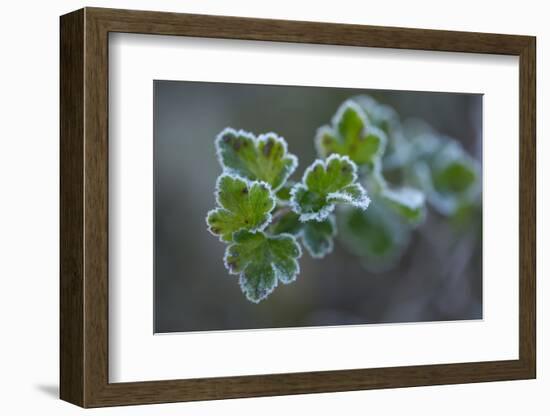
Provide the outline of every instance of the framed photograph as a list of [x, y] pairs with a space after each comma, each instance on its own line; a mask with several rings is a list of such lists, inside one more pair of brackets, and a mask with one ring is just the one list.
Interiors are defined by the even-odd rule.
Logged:
[[535, 37], [91, 8], [61, 16], [61, 213], [60, 398], [83, 407], [93, 407], [526, 379], [536, 377], [535, 290], [535, 106]]

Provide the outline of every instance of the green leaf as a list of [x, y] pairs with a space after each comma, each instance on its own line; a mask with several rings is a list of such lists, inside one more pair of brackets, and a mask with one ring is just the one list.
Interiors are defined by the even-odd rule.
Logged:
[[447, 139], [447, 143], [440, 148], [433, 158], [432, 163], [432, 179], [435, 190], [442, 193], [459, 194], [463, 194], [476, 184], [479, 169], [476, 161], [468, 155], [468, 154], [459, 143], [451, 139]]
[[386, 135], [387, 140], [383, 157], [384, 161], [384, 170], [399, 168], [405, 163], [408, 156], [408, 144], [403, 135], [403, 131], [400, 119], [398, 114], [392, 107], [380, 103], [370, 96], [364, 95], [360, 95], [352, 98], [363, 110], [367, 116], [368, 120], [377, 127], [381, 129]]
[[251, 133], [241, 130], [237, 131], [231, 128], [226, 128], [216, 138], [216, 148], [219, 162], [224, 170], [230, 173], [244, 177], [251, 180], [257, 180], [267, 182], [275, 192], [283, 185], [296, 168], [298, 163], [296, 156], [287, 152], [287, 143], [283, 138], [272, 132], [261, 135], [257, 137]]
[[333, 251], [333, 240], [336, 234], [336, 222], [333, 214], [326, 219], [320, 222], [313, 220], [305, 222], [300, 221], [299, 215], [294, 212], [290, 211], [281, 216], [278, 220], [273, 219], [274, 224], [270, 227], [270, 231], [274, 234], [288, 233], [301, 238], [303, 243], [310, 255], [314, 258], [321, 258]]
[[432, 182], [432, 173], [428, 162], [420, 160], [412, 165], [409, 170], [411, 182], [413, 182], [415, 186], [418, 186], [425, 192], [426, 198], [430, 205], [438, 212], [443, 215], [450, 216], [455, 212], [459, 204], [459, 200], [455, 195], [447, 193], [441, 193], [434, 189], [434, 186]]
[[464, 161], [454, 161], [435, 173], [434, 176], [434, 184], [437, 189], [443, 192], [460, 193], [468, 189], [476, 180], [476, 172], [469, 164]]
[[272, 224], [269, 228], [270, 232], [274, 234], [282, 234], [286, 233], [296, 236], [300, 235], [303, 227], [303, 223], [299, 220], [299, 215], [292, 211], [289, 211], [279, 216], [277, 212], [275, 214], [273, 218]]
[[309, 253], [314, 258], [322, 258], [326, 255], [332, 252], [334, 243], [333, 240], [336, 234], [336, 224], [333, 214], [326, 219], [326, 220], [319, 222], [311, 220], [303, 224], [302, 237], [304, 245]]
[[333, 212], [337, 203], [355, 206], [362, 209], [366, 209], [370, 202], [365, 189], [357, 182], [357, 167], [348, 157], [334, 154], [324, 161], [318, 159], [306, 169], [301, 183], [294, 186], [291, 192], [291, 206], [294, 212], [300, 215], [300, 220], [304, 222], [312, 220], [323, 221]]
[[347, 156], [358, 165], [371, 164], [383, 155], [386, 142], [386, 136], [384, 132], [369, 122], [367, 117], [359, 105], [352, 100], [348, 100], [341, 105], [333, 119], [331, 126], [324, 126], [318, 129], [315, 140], [316, 146], [319, 156], [324, 158], [332, 154], [338, 154]]
[[425, 217], [425, 198], [423, 192], [413, 188], [403, 187], [404, 188], [392, 189], [384, 189], [381, 193], [381, 198], [385, 201], [387, 205], [403, 218], [410, 224], [417, 224], [423, 221]]
[[400, 123], [399, 116], [395, 110], [390, 106], [379, 103], [373, 98], [367, 95], [361, 95], [352, 98], [352, 100], [360, 106], [367, 116], [369, 121], [384, 131], [388, 137], [391, 137], [394, 131], [401, 128]]
[[291, 195], [290, 193], [292, 188], [295, 184], [295, 182], [290, 180], [289, 180], [276, 192], [277, 202], [281, 205], [288, 205], [290, 202]]
[[285, 284], [293, 282], [299, 273], [299, 265], [297, 260], [301, 255], [301, 249], [293, 236], [286, 234], [275, 236], [268, 236], [262, 232], [251, 232], [243, 230], [234, 234], [234, 243], [227, 248], [224, 260], [226, 267], [230, 273], [240, 275], [239, 281], [242, 291], [250, 302], [258, 303], [269, 296], [277, 286], [279, 281]]
[[442, 140], [439, 136], [434, 133], [423, 133], [425, 134], [420, 134], [409, 139], [410, 157], [411, 161], [414, 162], [420, 160], [428, 160], [434, 156], [434, 155], [441, 147], [443, 145]]
[[381, 272], [390, 269], [398, 262], [407, 246], [410, 238], [410, 228], [397, 218], [393, 211], [388, 210], [384, 203], [379, 199], [375, 199], [368, 210], [364, 211], [353, 208], [342, 211], [338, 217], [339, 238], [349, 251], [359, 257], [364, 268], [373, 272]]
[[442, 138], [440, 144], [429, 156], [416, 161], [408, 168], [410, 182], [419, 187], [425, 192], [428, 202], [440, 213], [447, 216], [452, 216], [463, 204], [475, 203], [480, 199], [481, 189], [480, 167], [478, 162], [467, 153], [458, 142], [449, 138]]
[[230, 242], [234, 232], [243, 229], [254, 231], [262, 231], [271, 220], [271, 212], [275, 205], [275, 201], [269, 186], [265, 183], [256, 181], [252, 182], [229, 174], [222, 174], [218, 179], [216, 186], [216, 199], [219, 207], [208, 212], [206, 219], [209, 231], [213, 234], [220, 237], [221, 241]]

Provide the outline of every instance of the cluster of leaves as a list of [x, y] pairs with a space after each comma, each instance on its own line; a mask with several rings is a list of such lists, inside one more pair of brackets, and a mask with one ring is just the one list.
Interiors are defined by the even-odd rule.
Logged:
[[315, 136], [315, 145], [319, 158], [305, 169], [302, 179], [297, 183], [289, 179], [299, 165], [296, 156], [288, 152], [286, 140], [275, 133], [258, 135], [228, 127], [217, 136], [215, 143], [222, 174], [218, 178], [215, 191], [217, 207], [209, 212], [206, 219], [209, 231], [227, 245], [224, 261], [229, 273], [238, 275], [241, 288], [248, 300], [257, 303], [269, 296], [280, 282], [286, 284], [293, 282], [299, 274], [299, 259], [302, 253], [301, 244], [313, 258], [322, 258], [332, 251], [338, 228], [339, 239], [348, 250], [360, 258], [361, 263], [369, 270], [384, 270], [396, 264], [409, 243], [411, 234], [426, 218], [428, 205], [441, 215], [452, 218], [478, 204], [480, 197], [480, 172], [478, 163], [467, 154], [457, 141], [439, 135], [428, 126], [418, 123], [402, 123], [394, 109], [378, 103], [368, 96], [359, 96], [345, 101], [336, 112], [330, 124], [319, 128]]
[[[364, 174], [361, 179], [373, 201], [368, 211], [347, 210], [338, 217], [341, 241], [350, 251], [358, 256], [365, 268], [371, 271], [383, 271], [395, 266], [409, 245], [412, 232], [424, 223], [429, 212], [455, 221], [480, 208], [481, 183], [479, 163], [469, 156], [458, 141], [441, 135], [421, 120], [407, 120], [403, 122], [391, 107], [379, 104], [369, 96], [357, 96], [343, 104], [339, 111], [353, 111], [359, 114], [373, 126], [383, 131], [386, 140], [384, 147], [363, 170]], [[324, 140], [325, 128], [320, 128], [317, 137], [318, 147]], [[339, 119], [335, 117], [333, 124]]]
[[333, 212], [336, 205], [349, 205], [365, 210], [370, 202], [365, 190], [357, 181], [357, 166], [346, 156], [334, 155], [324, 160], [317, 160], [307, 169], [300, 184], [287, 181], [298, 165], [297, 158], [287, 150], [287, 141], [273, 132], [256, 136], [248, 132], [227, 128], [220, 133], [215, 141], [218, 159], [223, 171], [218, 178], [215, 191], [217, 207], [208, 213], [206, 220], [209, 231], [227, 245], [224, 262], [229, 273], [238, 275], [241, 288], [247, 299], [256, 303], [266, 298], [280, 283], [287, 284], [293, 282], [299, 273], [299, 259], [302, 253], [300, 239], [312, 257], [320, 258], [331, 251], [336, 230]]

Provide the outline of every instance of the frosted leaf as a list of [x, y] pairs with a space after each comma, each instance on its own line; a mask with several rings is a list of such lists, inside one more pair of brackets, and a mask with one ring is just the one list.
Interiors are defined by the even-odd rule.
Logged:
[[390, 189], [384, 189], [381, 193], [381, 198], [385, 201], [387, 205], [408, 222], [412, 224], [417, 224], [425, 218], [425, 198], [424, 193], [416, 189], [408, 187], [402, 187], [404, 188]]
[[291, 206], [294, 212], [300, 215], [300, 220], [304, 222], [312, 220], [323, 221], [333, 212], [336, 204], [347, 204], [363, 209], [367, 208], [370, 201], [365, 190], [357, 181], [357, 166], [347, 157], [334, 154], [324, 161], [317, 160], [307, 168], [303, 176], [302, 182], [294, 186], [291, 192]]
[[476, 182], [478, 175], [478, 168], [477, 164], [464, 150], [457, 142], [452, 141], [446, 145], [435, 155], [432, 168], [432, 178], [434, 186], [437, 191], [444, 193], [462, 193], [467, 191]]
[[358, 256], [363, 267], [372, 272], [380, 272], [389, 270], [397, 264], [404, 252], [410, 240], [410, 227], [399, 220], [393, 211], [387, 209], [379, 199], [374, 199], [368, 210], [364, 211], [353, 208], [343, 210], [338, 216], [339, 239], [350, 252]]
[[300, 221], [299, 215], [291, 211], [282, 216], [269, 230], [275, 234], [288, 233], [300, 238], [309, 254], [314, 258], [322, 258], [326, 255], [332, 252], [334, 244], [333, 240], [336, 234], [336, 222], [333, 214], [321, 222], [313, 220], [305, 222]]
[[433, 207], [441, 214], [451, 216], [464, 204], [478, 201], [481, 193], [481, 169], [478, 161], [469, 156], [459, 143], [450, 138], [443, 138], [439, 146], [430, 156], [411, 164], [410, 173], [411, 182], [416, 186], [420, 187], [425, 194], [428, 202]]
[[302, 238], [304, 245], [309, 253], [314, 258], [322, 258], [326, 255], [332, 252], [334, 244], [333, 239], [336, 234], [336, 224], [333, 214], [325, 220], [320, 222], [314, 221], [310, 221], [304, 224], [302, 234]]
[[221, 241], [230, 242], [234, 232], [243, 229], [254, 231], [263, 230], [271, 220], [271, 212], [275, 206], [275, 201], [269, 186], [265, 183], [256, 181], [252, 182], [245, 179], [223, 173], [218, 179], [216, 187], [216, 199], [219, 207], [208, 212], [206, 219], [209, 231], [213, 234], [220, 237]]
[[295, 182], [290, 180], [288, 180], [275, 194], [277, 199], [277, 203], [280, 205], [285, 206], [289, 205], [291, 196], [291, 192], [292, 188], [295, 184]]
[[215, 142], [219, 162], [224, 170], [230, 173], [239, 175], [250, 180], [257, 180], [267, 182], [275, 192], [283, 185], [296, 168], [298, 164], [297, 157], [287, 152], [287, 142], [275, 133], [270, 132], [257, 137], [253, 134], [245, 131], [226, 128], [217, 137]]
[[292, 211], [288, 211], [283, 214], [280, 218], [274, 219], [273, 224], [269, 227], [269, 231], [274, 234], [291, 234], [295, 236], [301, 235], [302, 230], [304, 223], [299, 220], [299, 215]]
[[367, 116], [368, 120], [381, 129], [390, 137], [395, 129], [400, 129], [400, 123], [399, 116], [393, 108], [387, 105], [381, 104], [371, 97], [367, 95], [361, 95], [352, 98], [352, 100], [360, 106]]
[[352, 100], [348, 100], [341, 105], [334, 117], [330, 126], [324, 126], [318, 129], [315, 139], [315, 143], [319, 156], [324, 158], [332, 154], [336, 154], [348, 156], [352, 161], [359, 165], [367, 164], [371, 164], [383, 155], [386, 142], [386, 136], [384, 132], [369, 122], [367, 117], [359, 105]]
[[299, 273], [299, 264], [297, 260], [301, 257], [301, 250], [294, 236], [287, 234], [283, 234], [275, 236], [268, 236], [262, 232], [251, 232], [243, 230], [234, 234], [233, 243], [228, 246], [224, 259], [225, 265], [230, 273], [239, 275], [239, 282], [241, 289], [249, 301], [258, 303], [269, 296], [277, 286], [279, 282], [286, 284], [293, 282]]

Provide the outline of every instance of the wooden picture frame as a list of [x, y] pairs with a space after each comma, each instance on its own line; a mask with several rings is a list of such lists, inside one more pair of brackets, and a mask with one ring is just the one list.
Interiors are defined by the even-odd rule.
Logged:
[[[60, 327], [60, 395], [62, 399], [83, 407], [93, 407], [342, 391], [536, 378], [535, 275], [536, 230], [535, 149], [535, 59], [535, 37], [522, 36], [336, 24], [92, 8], [86, 8], [62, 16], [60, 21], [61, 39], [60, 61], [61, 71], [60, 112], [61, 158]], [[520, 74], [519, 110], [520, 118], [520, 182], [519, 359], [515, 360], [281, 374], [123, 383], [109, 383], [108, 374], [108, 113], [108, 36], [110, 32], [340, 45], [508, 55], [519, 56]]]

